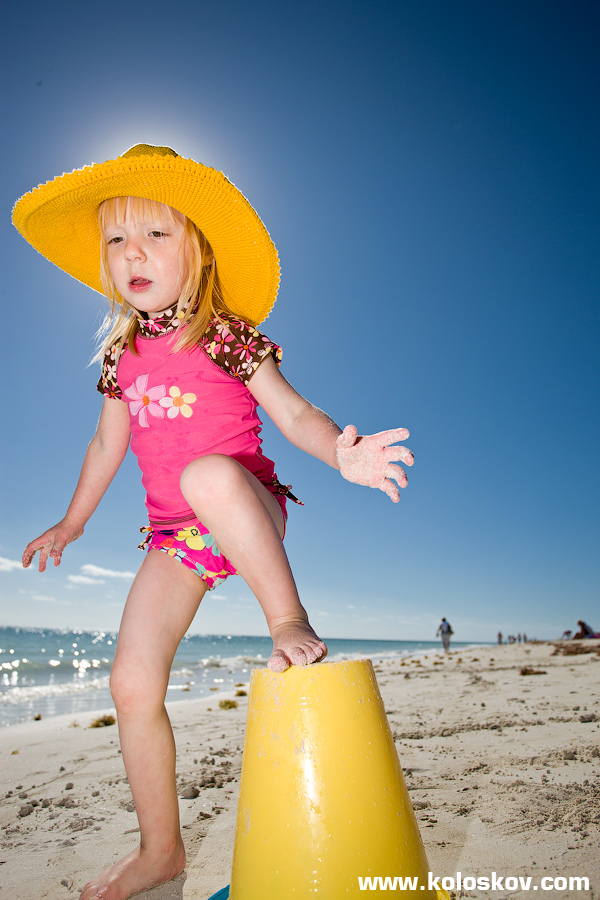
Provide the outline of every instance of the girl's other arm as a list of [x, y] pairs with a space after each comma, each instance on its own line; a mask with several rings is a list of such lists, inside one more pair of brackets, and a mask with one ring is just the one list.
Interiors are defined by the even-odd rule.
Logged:
[[343, 432], [327, 414], [310, 403], [294, 390], [279, 371], [273, 359], [269, 357], [259, 367], [251, 379], [248, 387], [257, 400], [287, 439], [296, 446], [339, 470], [345, 479], [361, 484], [379, 488], [387, 493], [394, 502], [399, 501], [399, 491], [390, 479], [395, 479], [402, 488], [408, 484], [404, 469], [391, 463], [401, 460], [410, 467], [415, 460], [409, 448], [389, 445], [409, 437], [409, 430], [402, 428], [367, 436], [358, 436], [355, 426], [347, 426]]
[[22, 557], [23, 567], [29, 567], [36, 552], [40, 550], [39, 571], [44, 572], [49, 555], [54, 561], [54, 565], [59, 566], [65, 546], [82, 535], [85, 526], [115, 475], [126, 453], [129, 441], [129, 418], [127, 406], [123, 401], [105, 397], [98, 425], [85, 455], [79, 479], [72, 499], [64, 518], [27, 546]]

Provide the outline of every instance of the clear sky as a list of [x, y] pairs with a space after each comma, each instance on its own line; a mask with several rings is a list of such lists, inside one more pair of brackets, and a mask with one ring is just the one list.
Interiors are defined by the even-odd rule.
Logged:
[[[343, 426], [353, 422], [363, 434], [405, 425], [417, 460], [398, 506], [380, 492], [345, 483], [338, 473], [288, 445], [268, 420], [263, 433], [266, 452], [306, 506], [291, 508], [286, 545], [305, 605], [323, 636], [429, 640], [445, 615], [459, 640], [494, 640], [498, 630], [551, 639], [582, 618], [600, 630], [598, 337], [599, 333], [599, 10], [591, 0], [490, 4], [475, 0], [251, 2], [45, 2], [24, 0], [5, 9], [3, 58], [2, 228], [2, 509], [0, 539], [1, 624], [116, 629], [130, 578], [143, 559], [136, 547], [145, 512], [137, 464], [128, 458], [81, 540], [67, 548], [62, 566], [40, 575], [17, 567], [24, 545], [63, 515], [100, 410], [96, 367], [88, 367], [105, 301], [37, 255], [9, 224], [12, 205], [21, 194], [65, 171], [115, 157], [137, 141], [161, 144], [225, 172], [257, 208], [278, 247], [283, 272], [279, 299], [262, 329], [284, 347], [283, 372], [296, 388]], [[191, 631], [264, 634], [262, 614], [242, 580], [234, 577], [206, 598]]]

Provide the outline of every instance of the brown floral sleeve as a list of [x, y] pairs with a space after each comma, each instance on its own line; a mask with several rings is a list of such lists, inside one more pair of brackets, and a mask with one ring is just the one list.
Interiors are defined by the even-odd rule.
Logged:
[[122, 392], [117, 382], [117, 366], [122, 350], [119, 344], [114, 344], [106, 353], [102, 362], [101, 373], [97, 386], [97, 390], [104, 395], [113, 399], [122, 399]]
[[272, 355], [277, 365], [281, 364], [282, 352], [280, 347], [252, 326], [242, 320], [227, 316], [213, 319], [200, 343], [200, 345], [210, 358], [225, 371], [237, 378], [246, 386], [254, 373], [267, 356]]

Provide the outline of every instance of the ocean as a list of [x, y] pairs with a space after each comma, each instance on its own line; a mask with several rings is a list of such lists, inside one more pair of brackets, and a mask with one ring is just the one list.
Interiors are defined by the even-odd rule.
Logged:
[[[1, 627], [0, 632], [0, 726], [5, 727], [37, 717], [45, 718], [65, 714], [81, 717], [92, 711], [113, 708], [109, 688], [109, 675], [116, 647], [117, 633], [113, 632]], [[181, 700], [207, 696], [211, 691], [224, 692], [233, 690], [237, 684], [248, 683], [252, 668], [266, 665], [273, 646], [269, 637], [222, 635], [186, 635], [181, 643], [172, 667], [166, 700]], [[399, 641], [327, 639], [330, 661], [370, 657], [374, 660], [403, 657], [441, 648], [441, 641]], [[471, 646], [456, 642], [453, 646]]]

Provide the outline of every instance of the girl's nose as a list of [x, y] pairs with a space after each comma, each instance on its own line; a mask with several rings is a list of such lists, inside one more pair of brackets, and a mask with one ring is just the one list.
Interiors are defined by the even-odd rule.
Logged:
[[132, 261], [137, 260], [144, 258], [144, 253], [140, 245], [133, 239], [129, 238], [126, 242], [125, 249], [125, 257], [128, 261]]

